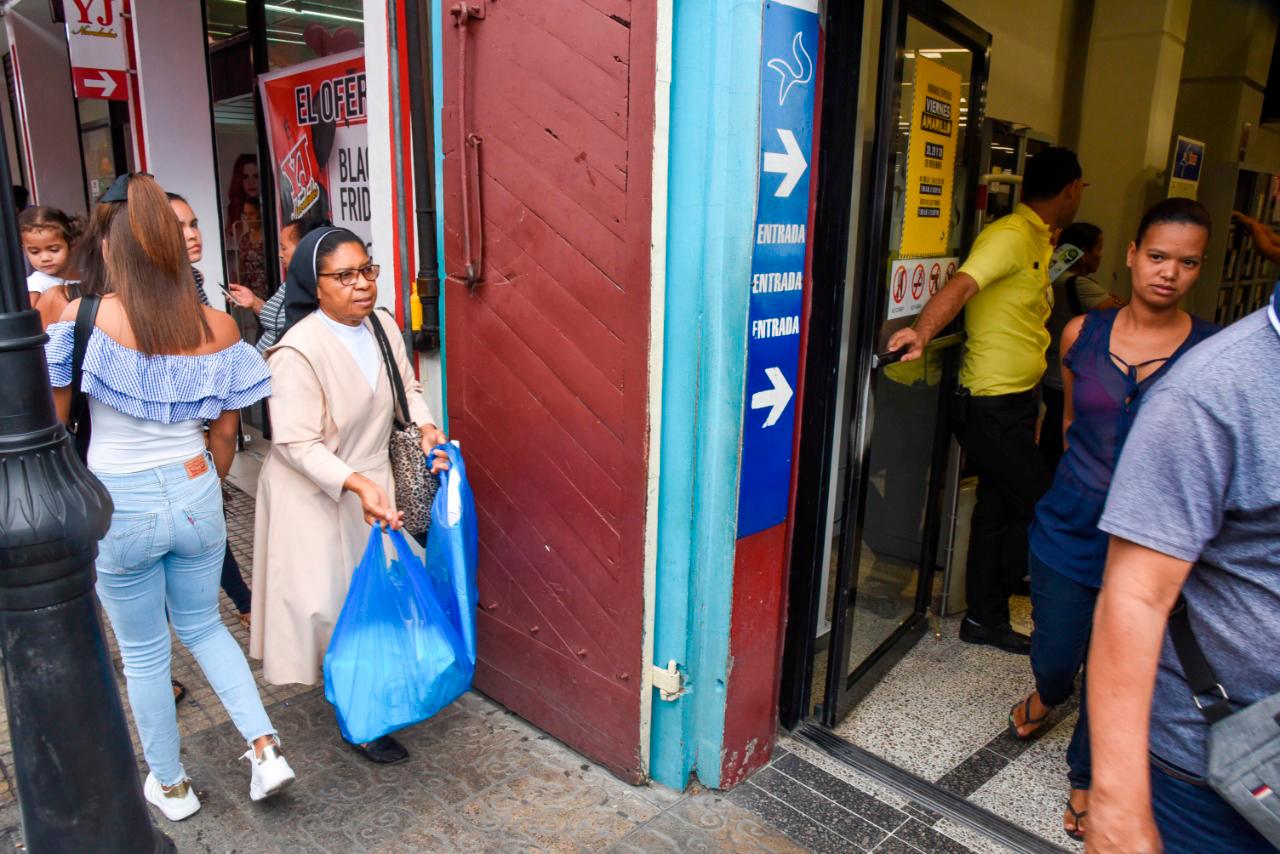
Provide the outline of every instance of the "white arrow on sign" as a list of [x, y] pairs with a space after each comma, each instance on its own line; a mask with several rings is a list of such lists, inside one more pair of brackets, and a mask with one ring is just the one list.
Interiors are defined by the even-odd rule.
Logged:
[[754, 393], [751, 399], [751, 409], [772, 408], [762, 426], [766, 428], [776, 424], [793, 395], [793, 390], [781, 370], [777, 367], [766, 368], [766, 374], [772, 384], [772, 388]]
[[101, 98], [109, 98], [115, 90], [117, 86], [115, 79], [105, 71], [100, 71], [97, 79], [86, 78], [82, 85], [86, 88], [90, 88], [101, 89]]
[[786, 153], [771, 152], [766, 151], [764, 155], [764, 172], [779, 173], [785, 176], [774, 193], [776, 197], [789, 197], [808, 166], [803, 153], [792, 131], [788, 129], [776, 129]]

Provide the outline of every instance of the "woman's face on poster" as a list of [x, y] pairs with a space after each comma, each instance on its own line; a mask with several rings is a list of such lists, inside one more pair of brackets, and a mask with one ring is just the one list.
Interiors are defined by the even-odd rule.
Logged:
[[256, 203], [247, 202], [242, 209], [242, 219], [246, 227], [251, 230], [257, 230], [261, 228], [262, 222], [261, 211]]
[[257, 163], [246, 163], [242, 169], [242, 188], [246, 197], [252, 198], [259, 196], [259, 171]]

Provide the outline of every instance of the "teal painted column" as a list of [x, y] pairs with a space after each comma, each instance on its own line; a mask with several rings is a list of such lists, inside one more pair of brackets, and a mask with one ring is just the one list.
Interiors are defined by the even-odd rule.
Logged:
[[704, 786], [718, 787], [724, 727], [745, 369], [747, 318], [758, 171], [760, 72], [763, 0], [677, 0], [673, 25], [665, 327], [655, 620], [655, 662], [678, 661], [686, 676], [686, 694], [672, 703], [654, 697], [651, 740], [651, 776], [663, 785], [682, 790], [694, 772]]

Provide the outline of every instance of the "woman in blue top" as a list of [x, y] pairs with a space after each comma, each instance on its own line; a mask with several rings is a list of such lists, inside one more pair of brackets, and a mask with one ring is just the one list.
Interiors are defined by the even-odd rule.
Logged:
[[[1199, 277], [1210, 233], [1210, 217], [1201, 204], [1189, 199], [1166, 199], [1148, 209], [1127, 252], [1132, 284], [1132, 302], [1122, 308], [1097, 311], [1072, 319], [1064, 329], [1061, 345], [1065, 400], [1064, 425], [1066, 449], [1051, 487], [1039, 503], [1029, 536], [1033, 627], [1031, 659], [1036, 689], [1009, 713], [1010, 730], [1019, 739], [1029, 738], [1041, 728], [1051, 708], [1067, 700], [1086, 657], [1096, 601], [1101, 584], [1109, 537], [1097, 528], [1115, 467], [1144, 393], [1184, 352], [1216, 331], [1216, 327], [1181, 310], [1177, 305]], [[1071, 793], [1064, 815], [1064, 830], [1075, 839], [1083, 839], [1090, 775], [1087, 715], [1084, 696], [1067, 755]]]
[[[100, 243], [109, 293], [103, 296], [81, 362], [80, 391], [87, 397], [92, 426], [87, 465], [109, 491], [114, 508], [109, 528], [98, 549], [96, 590], [120, 646], [131, 708], [149, 770], [143, 793], [170, 821], [185, 819], [201, 807], [180, 760], [178, 727], [170, 679], [170, 624], [197, 661], [248, 747], [251, 800], [261, 800], [282, 790], [294, 780], [243, 653], [218, 616], [218, 584], [226, 541], [220, 477], [225, 475], [234, 457], [238, 410], [270, 394], [270, 375], [261, 357], [240, 339], [235, 323], [227, 314], [199, 305], [179, 227], [163, 191], [149, 175], [120, 178], [102, 198]], [[60, 418], [68, 419], [73, 372], [73, 331], [81, 300], [74, 300], [48, 330], [47, 363]]]

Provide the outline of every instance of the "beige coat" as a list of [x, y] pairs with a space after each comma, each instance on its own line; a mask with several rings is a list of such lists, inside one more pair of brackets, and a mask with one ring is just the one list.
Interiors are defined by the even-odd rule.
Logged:
[[[273, 383], [270, 404], [273, 444], [262, 469], [258, 485], [255, 529], [250, 654], [263, 660], [264, 679], [271, 684], [319, 683], [322, 661], [346, 595], [354, 567], [363, 553], [369, 534], [357, 496], [341, 489], [348, 476], [357, 471], [380, 485], [394, 502], [388, 447], [393, 407], [391, 386], [384, 369], [373, 392], [350, 352], [314, 314], [297, 323], [267, 355]], [[413, 420], [420, 425], [434, 422], [409, 363], [402, 337], [393, 320], [381, 311], [374, 313], [386, 331], [403, 378]]]

